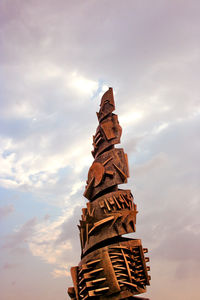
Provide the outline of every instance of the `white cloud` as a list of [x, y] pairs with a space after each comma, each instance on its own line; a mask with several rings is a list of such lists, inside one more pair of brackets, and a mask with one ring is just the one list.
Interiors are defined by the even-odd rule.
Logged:
[[168, 127], [170, 125], [168, 123], [164, 123], [158, 126], [158, 127], [153, 130], [153, 133], [157, 134], [158, 133], [159, 133]]
[[129, 112], [122, 115], [120, 115], [120, 122], [122, 125], [123, 126], [129, 126], [133, 123], [135, 123], [139, 121], [143, 121], [141, 120], [145, 117], [144, 112], [135, 110], [130, 111], [132, 112], [129, 111]]
[[75, 194], [81, 189], [83, 189], [84, 185], [85, 185], [85, 181], [78, 181], [80, 182], [75, 182], [72, 186], [71, 192], [70, 195], [71, 196]]
[[85, 94], [91, 96], [92, 96], [94, 92], [98, 89], [98, 82], [90, 79], [88, 79], [78, 74], [76, 73], [78, 72], [73, 72], [69, 77], [69, 78], [66, 83], [68, 88], [72, 88], [75, 92], [77, 92], [81, 94]]
[[[67, 150], [65, 148], [57, 151], [55, 147], [55, 153], [48, 152], [52, 137], [50, 133], [48, 136], [43, 135], [39, 139], [39, 143], [37, 140], [37, 136], [29, 136], [23, 143], [20, 141], [15, 141], [11, 139], [1, 139], [1, 146], [0, 161], [1, 165], [0, 176], [0, 184], [6, 187], [13, 188], [26, 186], [26, 188], [40, 188], [47, 184], [56, 184], [59, 171], [65, 167], [71, 167], [73, 173], [77, 176], [82, 172], [83, 168], [89, 164], [92, 158], [88, 151], [88, 145], [85, 140], [79, 141], [77, 145], [72, 141]], [[35, 153], [31, 146], [35, 143], [38, 150]], [[81, 185], [77, 177], [77, 181], [76, 185]], [[74, 187], [72, 191], [76, 191]]]
[[66, 269], [64, 268], [62, 269], [54, 269], [52, 273], [52, 274], [54, 277], [55, 278], [62, 277], [71, 276], [71, 273], [66, 271]]
[[38, 224], [37, 225], [35, 229], [34, 233], [29, 244], [30, 249], [33, 255], [41, 257], [43, 260], [51, 264], [56, 264], [58, 265], [63, 263], [61, 259], [62, 255], [68, 250], [71, 249], [71, 245], [69, 241], [66, 241], [65, 243], [56, 246], [55, 243], [61, 233], [61, 227], [66, 217], [60, 217], [55, 221], [51, 222], [49, 221], [45, 221]]
[[[66, 222], [73, 217], [73, 204], [69, 212], [65, 211], [64, 214], [53, 221], [46, 219], [44, 221], [37, 224], [31, 238], [28, 243], [30, 250], [33, 255], [38, 257], [55, 268], [52, 272], [52, 275], [55, 277], [70, 276], [69, 269], [74, 262], [70, 258], [69, 256], [73, 256], [73, 253], [76, 252], [72, 243], [71, 239], [74, 239], [73, 233], [74, 228], [65, 227]], [[60, 240], [63, 230], [69, 233], [68, 239]]]

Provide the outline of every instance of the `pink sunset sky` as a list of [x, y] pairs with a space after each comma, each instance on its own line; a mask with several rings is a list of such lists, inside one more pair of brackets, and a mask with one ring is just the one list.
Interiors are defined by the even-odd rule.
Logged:
[[80, 245], [77, 225], [86, 200], [83, 195], [88, 170], [92, 162], [92, 137], [98, 124], [96, 116], [102, 94], [110, 85], [114, 90], [117, 114], [123, 130], [121, 144], [129, 158], [130, 178], [126, 187], [132, 190], [139, 212], [137, 218], [136, 233], [130, 236], [142, 239], [143, 246], [149, 249], [152, 283], [144, 296], [154, 300], [187, 300], [199, 298], [200, 266], [200, 155], [200, 83], [200, 1], [168, 0], [42, 0], [0, 0], [0, 7], [0, 96], [1, 105], [0, 114], [0, 290], [0, 300], [68, 300], [67, 289], [71, 284], [70, 267], [78, 264], [80, 260]]

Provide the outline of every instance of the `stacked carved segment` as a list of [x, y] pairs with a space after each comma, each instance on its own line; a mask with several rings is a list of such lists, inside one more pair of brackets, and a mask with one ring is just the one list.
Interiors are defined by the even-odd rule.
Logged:
[[81, 243], [83, 254], [95, 245], [108, 239], [123, 235], [135, 231], [136, 217], [137, 210], [136, 206], [133, 202], [133, 197], [130, 190], [118, 190], [113, 192], [108, 193], [98, 198], [91, 202], [87, 202], [87, 208], [82, 209], [82, 219], [79, 226]]
[[113, 114], [115, 106], [112, 88], [110, 88], [103, 96], [101, 100], [100, 109], [97, 115], [99, 121], [99, 125], [93, 138], [93, 143], [94, 149], [92, 153], [94, 157], [94, 161], [89, 169], [87, 182], [84, 195], [89, 201], [86, 208], [83, 208], [79, 228], [82, 253], [80, 262], [78, 266], [71, 268], [71, 271], [74, 287], [68, 289], [68, 293], [71, 298], [75, 300], [84, 299], [97, 299], [101, 300], [108, 299], [138, 299], [142, 300], [148, 299], [135, 297], [135, 295], [146, 292], [146, 285], [149, 285], [150, 276], [148, 274], [149, 267], [145, 264], [150, 260], [143, 255], [148, 251], [142, 248], [141, 240], [121, 237], [124, 235], [136, 231], [136, 220], [137, 208], [130, 190], [123, 190], [118, 188], [119, 184], [126, 183], [129, 176], [128, 163], [127, 157], [122, 148], [114, 148], [114, 145], [120, 143], [120, 139], [122, 130], [119, 124], [117, 115]]
[[106, 189], [115, 187], [119, 184], [126, 183], [129, 175], [128, 168], [127, 156], [122, 149], [111, 149], [111, 150], [104, 152], [97, 157], [94, 161], [92, 165], [89, 170], [88, 175], [87, 185], [85, 191], [83, 195], [91, 201], [95, 198], [101, 193], [105, 191]]

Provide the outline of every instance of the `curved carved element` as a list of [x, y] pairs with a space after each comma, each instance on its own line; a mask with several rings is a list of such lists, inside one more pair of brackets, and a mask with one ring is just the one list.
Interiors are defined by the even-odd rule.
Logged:
[[95, 159], [92, 165], [89, 170], [88, 175], [87, 185], [85, 189], [84, 196], [90, 200], [94, 199], [99, 193], [107, 189], [122, 183], [126, 183], [129, 175], [128, 165], [127, 160], [127, 156], [122, 149], [113, 149], [103, 153]]

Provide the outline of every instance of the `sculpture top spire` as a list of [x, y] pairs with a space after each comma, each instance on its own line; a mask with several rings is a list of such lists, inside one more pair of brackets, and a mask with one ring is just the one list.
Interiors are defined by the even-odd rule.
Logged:
[[114, 150], [114, 145], [120, 143], [120, 139], [122, 131], [121, 127], [119, 124], [117, 115], [113, 113], [115, 106], [112, 88], [108, 88], [110, 89], [102, 96], [99, 113], [97, 113], [99, 124], [97, 128], [96, 133], [93, 137], [93, 143], [94, 149], [92, 153], [95, 159], [95, 160], [89, 170], [87, 183], [84, 195], [87, 198], [91, 201], [100, 193], [107, 189], [116, 190], [118, 184], [127, 182], [127, 178], [129, 175], [127, 157], [125, 153], [124, 155], [123, 149], [118, 149]]
[[99, 121], [99, 125], [97, 128], [96, 133], [93, 137], [93, 143], [94, 149], [92, 153], [94, 157], [95, 158], [104, 151], [108, 148], [116, 144], [120, 143], [120, 139], [122, 131], [121, 127], [119, 124], [117, 115], [111, 113], [115, 110], [115, 106], [113, 92], [112, 88], [108, 88], [110, 89], [103, 95], [101, 100], [100, 109], [97, 115]]

